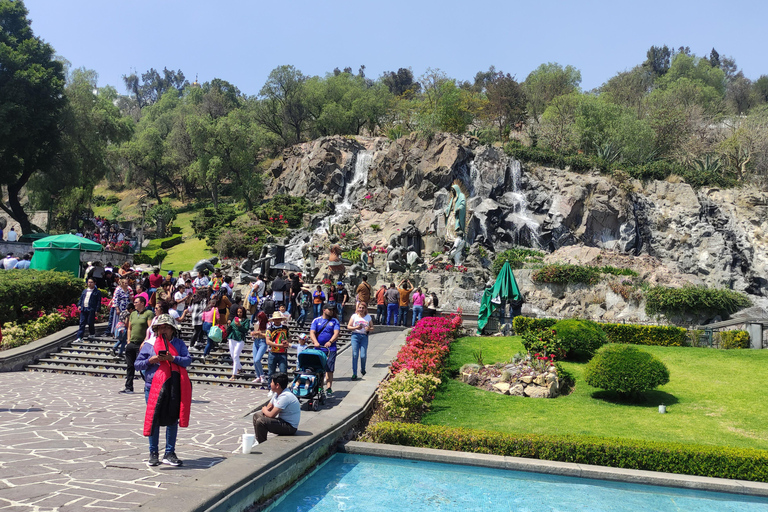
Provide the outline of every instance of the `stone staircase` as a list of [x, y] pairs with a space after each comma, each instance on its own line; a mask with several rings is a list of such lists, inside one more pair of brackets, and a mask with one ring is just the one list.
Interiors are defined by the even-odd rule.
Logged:
[[[93, 336], [78, 343], [73, 341], [46, 357], [40, 359], [34, 364], [27, 365], [26, 370], [31, 371], [100, 376], [125, 379], [125, 360], [114, 355], [111, 350], [116, 340], [110, 336]], [[220, 343], [210, 352], [207, 362], [203, 360], [203, 350], [191, 347], [189, 350], [194, 362], [187, 368], [192, 383], [202, 383], [238, 387], [260, 387], [251, 382], [255, 377], [252, 338], [246, 340], [240, 359], [243, 368], [234, 381], [230, 381], [232, 365], [227, 343]], [[292, 322], [288, 322], [292, 340], [302, 333], [309, 334], [310, 322], [301, 327]], [[343, 324], [337, 343], [339, 351], [350, 343], [351, 335]], [[181, 337], [188, 345], [194, 331], [188, 322], [181, 325]], [[297, 360], [295, 349], [291, 348], [288, 354], [288, 363], [289, 375], [296, 368]], [[267, 368], [267, 353], [259, 363], [266, 374]], [[104, 328], [97, 327], [97, 332]], [[141, 378], [137, 373], [137, 379]]]

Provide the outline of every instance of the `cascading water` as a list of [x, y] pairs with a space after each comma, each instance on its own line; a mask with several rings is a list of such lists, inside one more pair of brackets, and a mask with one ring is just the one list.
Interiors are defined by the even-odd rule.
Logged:
[[332, 216], [328, 217], [322, 221], [319, 227], [315, 230], [314, 234], [324, 234], [328, 227], [332, 224], [342, 219], [352, 208], [353, 202], [356, 198], [356, 192], [367, 186], [368, 172], [373, 161], [374, 151], [365, 150], [357, 153], [353, 175], [351, 180], [345, 186], [344, 196], [342, 202], [336, 205], [335, 212]]
[[521, 191], [520, 186], [522, 175], [522, 167], [519, 161], [512, 159], [509, 165], [511, 173], [512, 183], [513, 213], [510, 218], [518, 228], [517, 244], [522, 245], [529, 245], [521, 243], [524, 238], [528, 238], [531, 246], [538, 248], [542, 247], [539, 235], [540, 231], [540, 224], [533, 218], [528, 209], [528, 203], [525, 194]]

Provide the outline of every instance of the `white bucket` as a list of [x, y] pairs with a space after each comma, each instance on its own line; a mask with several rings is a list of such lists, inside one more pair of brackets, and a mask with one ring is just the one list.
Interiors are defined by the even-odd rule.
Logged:
[[256, 444], [255, 434], [242, 434], [242, 454], [249, 454], [252, 448]]
[[659, 413], [664, 414], [666, 413], [666, 406], [664, 404], [660, 404], [658, 408], [659, 409]]

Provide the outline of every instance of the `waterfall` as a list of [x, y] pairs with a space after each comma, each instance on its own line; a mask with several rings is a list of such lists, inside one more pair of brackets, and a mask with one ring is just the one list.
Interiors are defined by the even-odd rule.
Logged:
[[344, 196], [342, 202], [336, 205], [335, 212], [332, 216], [328, 217], [322, 221], [319, 227], [315, 230], [314, 234], [323, 234], [330, 225], [342, 219], [353, 207], [353, 201], [357, 199], [356, 192], [367, 187], [368, 172], [373, 161], [374, 152], [369, 150], [364, 150], [357, 153], [353, 175], [351, 180], [345, 184]]
[[[518, 232], [516, 238], [517, 245], [526, 245], [520, 242], [525, 238], [529, 238], [530, 246], [541, 249], [542, 245], [539, 235], [540, 231], [540, 225], [531, 214], [528, 208], [527, 198], [521, 190], [520, 186], [522, 175], [522, 167], [519, 161], [515, 159], [510, 159], [509, 167], [511, 172], [512, 183], [513, 213], [511, 217], [513, 221], [518, 228]], [[527, 231], [528, 237], [524, 235], [523, 231]]]

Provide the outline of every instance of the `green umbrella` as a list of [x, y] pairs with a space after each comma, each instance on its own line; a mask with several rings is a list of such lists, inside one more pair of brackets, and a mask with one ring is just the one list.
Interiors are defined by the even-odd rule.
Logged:
[[522, 298], [510, 265], [506, 260], [492, 288], [485, 289], [481, 302], [480, 309], [478, 316], [478, 327], [477, 332], [480, 334], [490, 318], [499, 305], [493, 302], [497, 298], [508, 302], [514, 300], [522, 300]]

